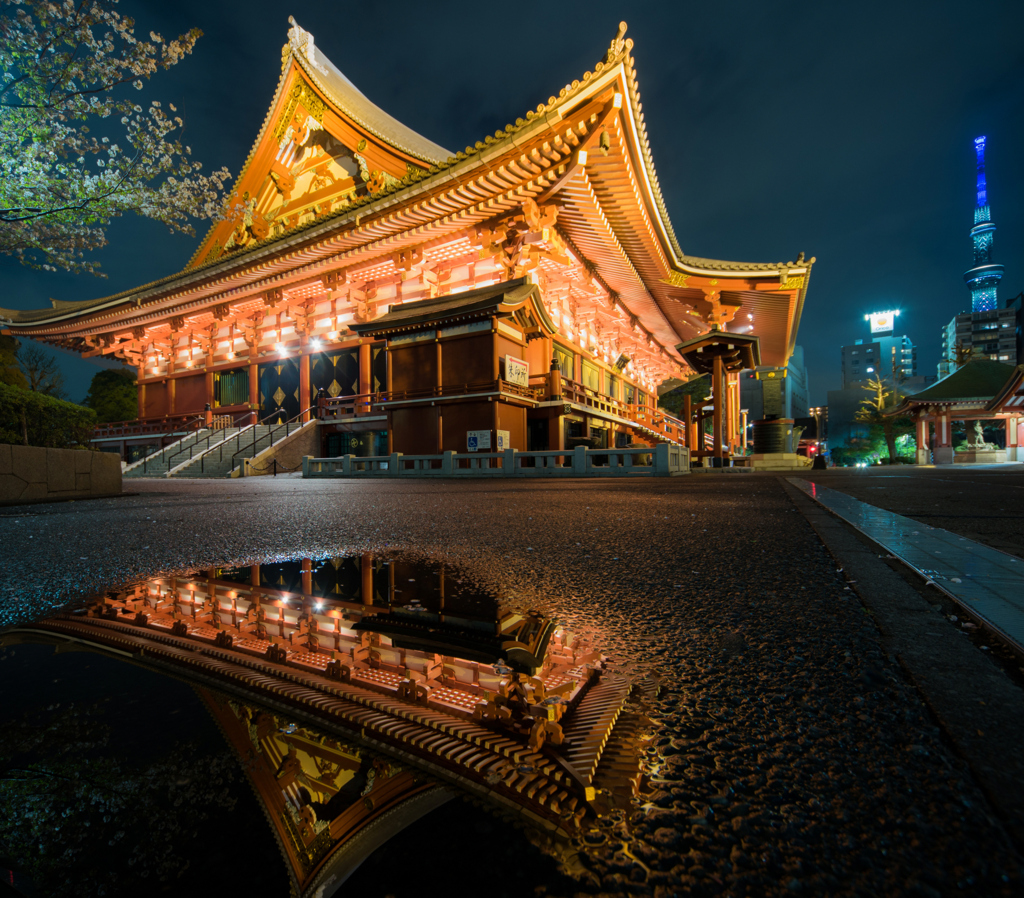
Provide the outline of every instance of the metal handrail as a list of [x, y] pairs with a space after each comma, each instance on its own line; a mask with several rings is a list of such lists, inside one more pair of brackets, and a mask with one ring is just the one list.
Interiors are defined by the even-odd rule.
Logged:
[[[270, 440], [268, 447], [274, 445], [274, 435], [281, 427], [285, 427], [285, 437], [289, 435], [291, 425], [297, 422], [305, 414], [318, 411], [315, 404], [298, 413], [290, 419], [271, 428], [266, 435]], [[234, 471], [237, 457], [252, 449], [253, 457], [257, 454], [255, 450], [258, 443], [262, 439], [253, 427], [253, 444], [238, 449], [232, 456], [229, 470]], [[279, 409], [273, 413], [261, 419], [261, 422], [281, 414], [281, 410]], [[309, 422], [300, 422], [300, 427]], [[313, 420], [317, 417], [314, 413]]]
[[[193, 425], [201, 421], [205, 423], [205, 415], [199, 415], [185, 421], [183, 425], [175, 427], [168, 431], [158, 436], [161, 441], [166, 437], [169, 436], [182, 429], [188, 430]], [[158, 455], [162, 454], [164, 448], [161, 444], [161, 448], [158, 451], [147, 456], [142, 461], [142, 467], [143, 473], [148, 473], [148, 461]], [[202, 427], [196, 427], [196, 432], [200, 431]]]
[[[205, 443], [205, 452], [210, 449], [210, 441], [216, 436], [220, 436], [226, 428], [221, 428], [215, 431], [213, 430], [201, 441], [198, 440], [189, 446], [168, 457], [167, 462], [169, 471], [175, 467], [171, 462], [179, 456], [183, 454], [187, 451], [189, 456], [189, 461], [195, 457], [194, 449], [202, 442]], [[243, 419], [250, 417], [251, 411], [246, 411], [232, 419], [232, 427], [238, 426], [238, 422]]]

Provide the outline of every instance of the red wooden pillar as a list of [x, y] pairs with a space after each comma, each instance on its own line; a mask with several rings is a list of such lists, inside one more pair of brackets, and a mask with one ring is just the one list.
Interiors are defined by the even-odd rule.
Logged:
[[369, 553], [363, 553], [360, 558], [361, 572], [361, 594], [362, 604], [367, 606], [372, 605], [374, 600], [373, 587], [373, 556]]
[[1005, 421], [1005, 435], [1006, 461], [1017, 461], [1019, 452], [1018, 447], [1018, 418], [1007, 418]]
[[713, 457], [720, 460], [724, 457], [722, 444], [723, 436], [722, 432], [723, 392], [723, 363], [720, 355], [716, 355], [713, 362], [712, 385], [713, 415]]
[[307, 338], [303, 335], [300, 348], [299, 367], [299, 401], [301, 413], [301, 420], [304, 424], [310, 420], [310, 414], [309, 410], [310, 404], [310, 361], [307, 344]]
[[259, 377], [258, 364], [252, 361], [249, 365], [249, 403], [251, 411], [250, 418], [250, 423], [253, 424], [257, 423], [259, 416]]
[[916, 464], [928, 464], [930, 453], [928, 442], [929, 432], [929, 419], [923, 411], [918, 414], [916, 421], [916, 441], [917, 445], [916, 454]]
[[688, 393], [683, 396], [683, 413], [682, 417], [685, 424], [684, 433], [684, 441], [687, 447], [693, 452], [695, 447], [693, 440], [692, 415], [692, 402], [691, 395]]
[[301, 560], [301, 573], [302, 591], [304, 595], [308, 597], [312, 594], [312, 564], [311, 559], [305, 558]]
[[[358, 348], [358, 368], [359, 372], [358, 393], [364, 396], [373, 393], [372, 370], [372, 347], [370, 343], [362, 343]], [[355, 410], [357, 414], [363, 411], [368, 412], [370, 408], [369, 400], [358, 404]]]

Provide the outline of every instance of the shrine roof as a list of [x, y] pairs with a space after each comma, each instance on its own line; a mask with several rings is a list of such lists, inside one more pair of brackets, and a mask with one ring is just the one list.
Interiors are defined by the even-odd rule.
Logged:
[[1007, 384], [1017, 373], [1017, 369], [1013, 366], [987, 359], [976, 359], [967, 363], [930, 387], [912, 396], [906, 397], [901, 405], [906, 407], [934, 403], [967, 402], [971, 401], [988, 402], [998, 395]]
[[510, 315], [532, 299], [535, 309], [541, 318], [541, 324], [550, 332], [555, 332], [555, 327], [548, 317], [540, 298], [539, 288], [524, 278], [514, 280], [457, 294], [450, 294], [429, 299], [406, 303], [371, 322], [352, 324], [352, 330], [361, 335], [373, 335], [415, 329], [459, 318], [488, 317], [494, 315]]
[[319, 89], [325, 93], [342, 111], [372, 134], [391, 145], [431, 164], [436, 164], [449, 159], [453, 153], [414, 131], [377, 106], [358, 89], [315, 44], [312, 35], [302, 29], [289, 17], [292, 28], [289, 33], [292, 57]]

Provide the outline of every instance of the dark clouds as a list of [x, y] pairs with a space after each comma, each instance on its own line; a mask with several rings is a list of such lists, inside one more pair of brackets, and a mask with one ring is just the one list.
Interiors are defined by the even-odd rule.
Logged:
[[[864, 333], [863, 313], [880, 307], [899, 306], [905, 331], [919, 344], [922, 373], [935, 373], [940, 327], [970, 304], [962, 273], [972, 262], [967, 232], [973, 220], [973, 137], [989, 136], [988, 177], [996, 234], [995, 259], [1006, 266], [1002, 298], [1024, 290], [1024, 173], [1015, 161], [1024, 142], [1024, 6], [1018, 2], [783, 3], [764, 0], [656, 3], [385, 4], [189, 2], [147, 5], [127, 0], [121, 10], [136, 17], [139, 32], [175, 33], [196, 25], [206, 32], [193, 57], [148, 84], [142, 96], [175, 102], [187, 116], [187, 139], [207, 168], [241, 169], [272, 98], [290, 13], [315, 36], [317, 44], [374, 102], [439, 144], [455, 151], [514, 120], [591, 67], [602, 56], [622, 17], [629, 21], [644, 111], [662, 188], [683, 250], [693, 255], [749, 261], [785, 261], [804, 251], [818, 259], [801, 328], [816, 403], [839, 381], [839, 346]], [[101, 257], [108, 281], [31, 272], [0, 262], [1, 305], [28, 308], [47, 304], [48, 298], [87, 299], [146, 283], [182, 268], [197, 244], [149, 222], [125, 219], [110, 230], [111, 244]], [[76, 375], [84, 393], [89, 373], [83, 363]]]

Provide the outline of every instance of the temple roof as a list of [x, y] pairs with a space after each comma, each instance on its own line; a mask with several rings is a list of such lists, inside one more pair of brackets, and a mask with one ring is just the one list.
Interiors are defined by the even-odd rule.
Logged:
[[[624, 38], [625, 23], [595, 68], [501, 130], [452, 155], [375, 107], [316, 47], [311, 35], [292, 23], [278, 90], [229, 203], [230, 219], [214, 224], [187, 269], [152, 283], [105, 298], [29, 311], [0, 311], [23, 335], [43, 338], [80, 331], [146, 325], [178, 308], [192, 309], [271, 287], [286, 288], [332, 268], [374, 258], [466, 228], [478, 228], [526, 198], [558, 205], [557, 228], [566, 244], [656, 345], [675, 357], [674, 346], [707, 329], [693, 309], [710, 291], [739, 303], [759, 337], [765, 364], [785, 364], [794, 346], [813, 259], [756, 263], [708, 259], [684, 254], [675, 236], [654, 167], [639, 96], [631, 40]], [[337, 169], [329, 188], [310, 187], [308, 180], [261, 212], [246, 205], [267, 194], [269, 179], [289, 178], [289, 170], [279, 164], [294, 130], [316, 132], [335, 162], [355, 159], [360, 170], [343, 185]], [[326, 155], [312, 154], [303, 162], [305, 179]], [[313, 146], [303, 133], [299, 147]]]
[[393, 146], [431, 164], [438, 164], [450, 158], [452, 153], [417, 133], [378, 107], [358, 89], [315, 44], [313, 36], [299, 27], [293, 17], [288, 17], [292, 27], [289, 31], [289, 45], [293, 58], [311, 79], [342, 111], [368, 131]]
[[361, 335], [377, 335], [415, 329], [459, 319], [512, 315], [531, 300], [539, 324], [552, 334], [556, 329], [547, 314], [541, 301], [539, 287], [521, 278], [499, 284], [457, 294], [451, 294], [403, 304], [370, 322], [352, 325], [352, 330]]
[[905, 398], [901, 405], [906, 407], [937, 403], [936, 404], [959, 402], [987, 402], [993, 399], [1017, 373], [1017, 369], [1013, 366], [987, 359], [977, 359], [968, 362], [957, 370], [923, 391]]

